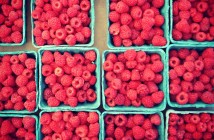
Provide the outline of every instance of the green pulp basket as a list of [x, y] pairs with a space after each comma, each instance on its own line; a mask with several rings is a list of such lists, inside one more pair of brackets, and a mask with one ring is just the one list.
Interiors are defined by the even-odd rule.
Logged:
[[[39, 114], [39, 118], [41, 118], [42, 114], [45, 113], [50, 113], [60, 111], [64, 112], [68, 111], [73, 112], [82, 112], [80, 111], [87, 112], [96, 112], [99, 116], [100, 131], [99, 135], [99, 139], [101, 140], [101, 134], [102, 136], [101, 131], [101, 121], [102, 123], [101, 116], [101, 112], [100, 114], [99, 110], [80, 110], [74, 111], [63, 109], [59, 109], [61, 110], [52, 108], [50, 109], [41, 111]], [[39, 121], [39, 128], [37, 132], [39, 131], [39, 138], [40, 140], [43, 139], [44, 136], [41, 132], [41, 127], [42, 127]]]
[[[169, 36], [169, 25], [168, 27], [169, 21], [169, 13], [168, 15], [169, 7], [169, 0], [165, 0], [165, 4], [164, 5], [161, 9], [160, 11], [161, 15], [163, 15], [165, 20], [164, 25], [163, 23], [162, 28], [164, 32], [164, 37], [166, 38], [167, 42], [168, 43], [164, 46], [153, 46], [152, 44], [148, 45], [138, 46], [132, 46], [134, 49], [135, 47], [142, 48], [166, 48], [169, 44], [170, 43]], [[118, 47], [114, 46], [113, 42], [112, 41], [112, 34], [111, 36], [108, 30], [107, 32], [107, 44], [110, 49], [128, 49], [131, 47], [126, 47], [122, 46]], [[110, 12], [110, 8], [109, 10], [110, 4], [110, 0], [106, 0], [107, 12], [107, 27], [109, 28], [111, 24], [111, 21], [110, 21], [108, 16]]]
[[206, 45], [213, 45], [214, 43], [214, 41], [209, 41], [199, 42], [195, 40], [181, 40], [177, 41], [173, 39], [172, 35], [173, 25], [173, 0], [170, 0], [170, 18], [169, 16], [170, 22], [170, 41], [174, 44], [188, 44], [192, 45], [190, 44], [194, 45], [192, 44], [197, 45], [203, 45], [201, 44]]
[[34, 124], [36, 124], [35, 129], [36, 140], [40, 140], [39, 137], [38, 124], [39, 126], [38, 121], [38, 117], [35, 115], [27, 115], [13, 114], [0, 114], [0, 118], [10, 118], [17, 117], [21, 118], [26, 117], [33, 117], [35, 119], [36, 123]]
[[[89, 17], [91, 18], [91, 22], [89, 26], [91, 30], [91, 35], [89, 43], [85, 44], [77, 44], [73, 46], [78, 47], [91, 47], [94, 43], [94, 36], [95, 20], [95, 11], [94, 0], [90, 0], [91, 6], [89, 13]], [[34, 20], [31, 15], [31, 19], [32, 33], [32, 42], [33, 46], [37, 48], [46, 47], [53, 47], [53, 46], [57, 47], [57, 46], [58, 45], [50, 45], [38, 46], [35, 41], [34, 35], [33, 34], [34, 24]], [[35, 0], [31, 0], [31, 14], [32, 12], [35, 8]], [[58, 46], [58, 47], [69, 47], [69, 45], [65, 44], [61, 45]]]
[[214, 114], [214, 111], [177, 111], [170, 109], [171, 110], [167, 110], [166, 115], [166, 119], [165, 123], [166, 121], [165, 132], [165, 140], [169, 139], [168, 138], [168, 128], [169, 120], [169, 116], [171, 113], [178, 114], [196, 114], [205, 113]]
[[[167, 101], [169, 105], [170, 106], [174, 108], [188, 108], [193, 107], [197, 108], [214, 107], [214, 104], [206, 104], [200, 101], [199, 101], [194, 104], [189, 104], [181, 105], [175, 102], [173, 102], [170, 100], [169, 87], [169, 82], [170, 82], [169, 78], [169, 74], [167, 73], [166, 77], [167, 77], [168, 82], [167, 83]], [[171, 45], [167, 48], [166, 58], [167, 64], [166, 63], [167, 67], [166, 68], [168, 73], [169, 71], [169, 51], [173, 49], [178, 50], [182, 48], [194, 49], [198, 51], [201, 51], [205, 49], [205, 47], [212, 47], [208, 45], [192, 45], [176, 44], [178, 45], [175, 44]], [[214, 48], [214, 45], [213, 46]]]
[[104, 112], [103, 112], [101, 116], [102, 124], [101, 123], [102, 127], [101, 125], [102, 131], [101, 130], [102, 135], [102, 139], [106, 138], [105, 137], [105, 124], [104, 120], [105, 116], [109, 114], [114, 115], [122, 114], [127, 115], [131, 115], [140, 114], [144, 115], [157, 114], [161, 117], [161, 125], [157, 127], [159, 133], [159, 137], [158, 140], [164, 140], [164, 117], [162, 113], [163, 112], [116, 112], [106, 111]]
[[[68, 47], [64, 47], [62, 48], [56, 47], [52, 48], [43, 48], [39, 50], [39, 84], [39, 94], [40, 92], [39, 101], [39, 108], [42, 109], [46, 109], [55, 108], [59, 110], [64, 109], [71, 110], [88, 109], [96, 109], [99, 107], [100, 103], [100, 67], [100, 55], [98, 49], [94, 48], [86, 48]], [[49, 107], [43, 97], [43, 92], [47, 85], [44, 82], [44, 76], [42, 76], [41, 67], [42, 69], [42, 64], [41, 60], [43, 52], [47, 50], [53, 52], [57, 51], [62, 52], [67, 52], [65, 51], [72, 53], [83, 53], [90, 50], [94, 50], [95, 51], [97, 55], [97, 59], [96, 59], [95, 63], [97, 66], [95, 73], [95, 75], [97, 79], [97, 81], [94, 87], [95, 89], [96, 95], [97, 93], [97, 98], [95, 102], [91, 103], [87, 102], [79, 104], [78, 105], [77, 107], [72, 107], [64, 105], [61, 104], [60, 106], [56, 107]]]
[[31, 112], [30, 112], [26, 110], [17, 111], [15, 110], [6, 110], [0, 111], [0, 113], [19, 113], [24, 114], [22, 113], [26, 114], [35, 113], [38, 109], [38, 98], [39, 94], [38, 90], [39, 92], [38, 84], [39, 80], [38, 82], [38, 69], [37, 64], [38, 66], [37, 52], [33, 51], [19, 51], [15, 52], [0, 52], [0, 56], [9, 55], [17, 55], [22, 53], [26, 53], [29, 57], [34, 58], [35, 58], [36, 62], [35, 74], [36, 90], [37, 95], [36, 102], [37, 103], [36, 106], [35, 110]]
[[[166, 95], [165, 96], [163, 102], [161, 104], [157, 105], [152, 108], [147, 108], [142, 106], [138, 107], [130, 106], [131, 107], [121, 106], [110, 107], [106, 104], [106, 100], [105, 97], [104, 92], [107, 87], [105, 77], [105, 73], [103, 69], [102, 70], [102, 100], [103, 106], [105, 110], [120, 111], [144, 111], [155, 112], [164, 110], [166, 106]], [[161, 59], [164, 64], [164, 69], [161, 73], [163, 76], [163, 80], [161, 84], [158, 87], [166, 94], [166, 73], [167, 73], [166, 69], [165, 56], [165, 52], [163, 50], [159, 49], [152, 49], [144, 48], [146, 49], [135, 48], [136, 51], [140, 51], [140, 50], [144, 51], [149, 54], [153, 54], [156, 53], [160, 55], [161, 57]], [[106, 57], [109, 53], [113, 53], [117, 54], [125, 52], [125, 50], [107, 50], [103, 52], [102, 59], [102, 66], [105, 61]]]
[[26, 42], [26, 30], [27, 26], [26, 21], [26, 4], [25, 0], [23, 0], [22, 14], [23, 22], [23, 27], [22, 32], [23, 38], [21, 43], [2, 43], [1, 41], [0, 46], [4, 47], [17, 46], [23, 46]]

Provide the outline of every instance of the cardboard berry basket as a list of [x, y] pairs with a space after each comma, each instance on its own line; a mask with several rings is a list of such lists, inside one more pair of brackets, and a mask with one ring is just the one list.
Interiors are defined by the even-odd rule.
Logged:
[[[88, 109], [84, 110], [80, 110], [82, 109], [74, 111], [63, 109], [59, 109], [61, 110], [52, 108], [47, 110], [42, 110], [39, 114], [39, 119], [40, 119], [43, 113], [51, 113], [59, 111], [66, 112], [66, 111], [71, 112], [77, 112], [75, 113], [82, 112], [96, 112], [99, 116], [100, 131], [99, 136], [99, 140], [103, 139], [101, 138], [102, 134], [101, 135], [102, 131], [101, 132], [102, 128], [102, 126], [101, 122], [102, 124], [101, 116], [101, 112], [100, 114], [99, 110], [86, 110]], [[38, 133], [39, 137], [40, 140], [44, 138], [44, 136], [41, 132], [41, 130], [42, 126], [40, 122], [38, 122], [38, 129], [39, 135]]]
[[[214, 104], [208, 104], [204, 103], [201, 101], [197, 101], [197, 102], [193, 104], [188, 104], [190, 103], [183, 105], [181, 105], [175, 102], [173, 102], [170, 100], [169, 85], [170, 82], [169, 75], [167, 72], [166, 78], [167, 76], [167, 90], [166, 94], [167, 102], [168, 103], [170, 107], [177, 108], [188, 108], [192, 107], [199, 108], [214, 107]], [[167, 66], [166, 68], [168, 73], [169, 71], [169, 51], [173, 49], [178, 50], [182, 48], [194, 49], [195, 50], [199, 51], [199, 52], [207, 48], [208, 47], [214, 47], [214, 45], [210, 46], [211, 45], [202, 45], [204, 44], [196, 45], [191, 44], [193, 45], [191, 45], [187, 44], [189, 45], [179, 44], [172, 44], [171, 46], [170, 44], [166, 51], [166, 57]]]
[[174, 44], [193, 44], [198, 45], [196, 44], [201, 45], [199, 44], [208, 45], [212, 45], [214, 42], [214, 41], [209, 41], [199, 42], [195, 40], [181, 40], [177, 41], [173, 39], [172, 35], [173, 25], [173, 1], [175, 0], [169, 0], [170, 3], [169, 6], [170, 4], [170, 8], [169, 12], [170, 10], [170, 15], [169, 20], [170, 18], [170, 24], [169, 22], [170, 30], [169, 32], [170, 36], [169, 34], [170, 41]]
[[[95, 11], [94, 0], [90, 0], [91, 6], [89, 13], [89, 16], [91, 20], [91, 22], [89, 26], [91, 30], [91, 34], [90, 41], [86, 44], [76, 44], [73, 46], [78, 47], [91, 47], [94, 43], [94, 36], [95, 20]], [[37, 48], [46, 47], [52, 47], [57, 45], [50, 45], [38, 46], [35, 41], [34, 35], [33, 34], [33, 30], [35, 25], [34, 24], [34, 20], [31, 15], [31, 24], [32, 30], [31, 29], [32, 35], [32, 42], [33, 46]], [[35, 0], [31, 0], [31, 13], [32, 15], [32, 12], [35, 8]], [[61, 45], [57, 46], [59, 47], [68, 47], [71, 45], [65, 44]]]
[[[152, 108], [147, 108], [143, 106], [138, 107], [130, 106], [129, 107], [123, 106], [117, 106], [111, 107], [107, 105], [106, 100], [104, 93], [104, 92], [107, 87], [105, 77], [105, 72], [103, 68], [102, 71], [102, 103], [105, 110], [110, 111], [108, 110], [115, 111], [142, 111], [155, 112], [164, 110], [166, 107], [166, 76], [167, 72], [166, 69], [165, 56], [165, 52], [163, 50], [159, 49], [146, 49], [135, 48], [136, 51], [144, 51], [148, 54], [152, 54], [156, 53], [160, 55], [161, 56], [161, 60], [164, 64], [164, 68], [162, 72], [160, 73], [163, 77], [163, 81], [158, 85], [159, 89], [163, 91], [164, 93], [164, 98], [162, 102], [158, 105], [157, 105]], [[106, 59], [106, 57], [109, 53], [113, 53], [118, 54], [122, 53], [126, 51], [125, 49], [120, 49], [122, 50], [105, 50], [102, 55], [102, 66]]]
[[[169, 13], [168, 15], [169, 7], [169, 0], [165, 0], [164, 6], [162, 8], [161, 7], [160, 14], [164, 16], [165, 21], [163, 25], [162, 24], [162, 28], [164, 32], [164, 37], [166, 38], [167, 42], [168, 43], [164, 46], [154, 46], [151, 44], [145, 44], [142, 46], [131, 46], [131, 47], [138, 48], [138, 47], [143, 48], [166, 48], [169, 44], [170, 43], [169, 36]], [[107, 33], [107, 44], [108, 48], [113, 49], [126, 49], [130, 48], [130, 47], [126, 47], [122, 46], [118, 47], [115, 47], [112, 40], [112, 35], [110, 35], [109, 30], [110, 24], [111, 26], [111, 21], [109, 20], [110, 6], [110, 0], [106, 0], [107, 14], [107, 28], [108, 26]]]
[[27, 117], [31, 117], [35, 119], [35, 125], [36, 123], [35, 130], [36, 140], [40, 140], [39, 137], [39, 131], [38, 130], [39, 126], [38, 122], [39, 124], [38, 117], [35, 115], [26, 115], [14, 114], [10, 113], [12, 114], [1, 114], [0, 112], [0, 118], [10, 118], [17, 117], [22, 118]]
[[210, 111], [206, 110], [202, 111], [178, 111], [171, 109], [170, 109], [166, 111], [166, 117], [165, 115], [166, 119], [165, 124], [166, 122], [165, 131], [165, 139], [168, 139], [168, 134], [169, 120], [169, 116], [171, 113], [184, 115], [185, 114], [198, 114], [203, 113], [214, 114], [214, 111]]
[[[96, 109], [99, 107], [100, 103], [100, 90], [101, 92], [100, 85], [100, 55], [98, 49], [94, 48], [87, 48], [69, 47], [60, 47], [62, 48], [56, 47], [52, 48], [48, 47], [49, 48], [41, 48], [39, 51], [39, 70], [39, 91], [40, 95], [39, 96], [39, 108], [42, 109], [47, 109], [54, 108], [59, 110], [63, 109], [72, 110], [89, 109]], [[57, 107], [49, 107], [43, 97], [43, 92], [47, 85], [44, 82], [44, 76], [42, 76], [41, 67], [42, 69], [42, 64], [41, 60], [43, 52], [45, 51], [48, 50], [52, 52], [58, 51], [62, 53], [63, 52], [69, 52], [73, 54], [78, 53], [83, 53], [84, 55], [84, 52], [91, 50], [95, 51], [97, 56], [96, 61], [94, 62], [97, 66], [96, 70], [95, 71], [95, 75], [97, 79], [97, 81], [95, 85], [94, 84], [94, 89], [97, 95], [97, 98], [95, 102], [90, 103], [88, 102], [80, 103], [75, 107], [71, 107], [67, 105], [63, 105], [61, 104]]]
[[22, 32], [23, 38], [21, 43], [6, 43], [0, 42], [0, 46], [4, 47], [17, 46], [23, 46], [26, 42], [26, 35], [27, 25], [26, 21], [27, 23], [26, 18], [26, 10], [27, 12], [26, 7], [25, 0], [21, 0], [23, 1], [22, 12], [23, 26]]
[[121, 111], [116, 112], [110, 111], [106, 111], [101, 114], [102, 125], [101, 123], [102, 127], [101, 127], [102, 129], [101, 134], [102, 132], [102, 137], [104, 140], [105, 136], [105, 124], [104, 120], [105, 116], [109, 114], [114, 115], [124, 114], [125, 115], [133, 115], [138, 114], [145, 115], [158, 114], [160, 117], [162, 122], [160, 123], [162, 124], [157, 127], [159, 133], [159, 137], [158, 140], [164, 140], [164, 117], [162, 112], [143, 112], [145, 111], [141, 112], [121, 112], [123, 111], [119, 112]]
[[15, 111], [17, 110], [4, 110], [0, 111], [0, 113], [9, 113], [28, 114], [37, 112], [38, 108], [38, 98], [39, 94], [38, 81], [39, 83], [38, 76], [38, 69], [37, 65], [38, 63], [37, 52], [33, 51], [17, 51], [15, 52], [0, 52], [0, 57], [4, 56], [5, 55], [16, 55], [20, 54], [25, 53], [31, 58], [35, 58], [36, 62], [35, 74], [36, 90], [36, 96], [37, 94], [36, 101], [36, 106], [34, 111], [30, 112], [29, 111], [25, 109], [26, 110]]

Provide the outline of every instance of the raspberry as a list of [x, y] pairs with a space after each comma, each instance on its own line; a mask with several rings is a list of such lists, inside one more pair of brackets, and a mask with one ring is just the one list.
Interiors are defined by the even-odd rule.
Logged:
[[27, 58], [29, 59], [26, 59], [25, 64], [25, 66], [29, 69], [34, 69], [36, 64], [35, 59], [31, 58]]
[[206, 2], [205, 2], [201, 1], [203, 2], [198, 2], [196, 8], [197, 6], [197, 10], [200, 12], [204, 12], [207, 11], [208, 7], [208, 3]]
[[140, 7], [136, 6], [135, 6], [131, 8], [131, 15], [133, 19], [140, 19], [142, 17], [143, 13]]
[[159, 92], [154, 92], [151, 97], [152, 97], [152, 99], [155, 104], [159, 104], [163, 101], [164, 97], [164, 93], [161, 91], [157, 91]]
[[25, 129], [29, 129], [35, 126], [35, 119], [31, 117], [24, 117], [22, 121], [23, 125]]
[[152, 0], [152, 5], [157, 8], [161, 8], [164, 4], [164, 0], [154, 0], [153, 2]]
[[157, 130], [155, 129], [150, 129], [146, 130], [145, 134], [145, 138], [156, 139], [158, 136]]
[[191, 104], [193, 104], [197, 102], [198, 98], [198, 93], [194, 92], [195, 93], [189, 93], [189, 97], [188, 102]]
[[95, 124], [91, 124], [89, 125], [89, 129], [88, 136], [91, 137], [98, 137], [100, 131], [100, 127], [99, 123], [93, 123]]
[[115, 104], [118, 105], [123, 105], [125, 101], [125, 99], [124, 95], [120, 94], [116, 94], [118, 95], [115, 97]]
[[59, 106], [60, 102], [59, 100], [58, 100], [54, 97], [49, 97], [47, 102], [48, 106], [54, 107]]
[[152, 64], [151, 69], [152, 71], [156, 73], [161, 72], [163, 70], [164, 66], [163, 62], [161, 61], [156, 61]]
[[81, 125], [77, 127], [75, 131], [76, 135], [77, 135], [82, 138], [86, 136], [87, 136], [88, 132], [88, 127], [85, 125]]
[[[182, 32], [183, 33], [190, 33], [190, 26], [187, 20], [186, 19], [182, 19], [177, 23], [176, 23], [175, 27], [177, 30]], [[185, 0], [185, 1], [186, 1], [187, 0]], [[186, 28], [183, 28], [184, 27]]]
[[11, 121], [7, 120], [5, 120], [0, 124], [2, 124], [1, 129], [1, 135], [4, 135], [2, 136], [9, 134], [11, 134], [15, 132], [15, 128], [12, 124]]
[[151, 69], [147, 68], [143, 71], [143, 77], [142, 75], [143, 80], [147, 81], [151, 81], [154, 80], [155, 76], [155, 74]]
[[142, 102], [143, 106], [144, 106], [148, 108], [152, 108], [154, 105], [154, 103], [151, 97], [152, 96], [146, 96], [142, 98]]
[[51, 120], [51, 115], [48, 113], [43, 113], [40, 118], [40, 123], [43, 124], [41, 125], [50, 124]]
[[53, 29], [56, 30], [61, 28], [61, 24], [60, 19], [56, 17], [53, 17], [49, 19], [48, 22], [48, 26]]
[[133, 6], [137, 5], [138, 1], [136, 0], [131, 1], [127, 0], [121, 0], [129, 6]]
[[152, 124], [156, 125], [157, 126], [161, 124], [161, 119], [159, 115], [158, 114], [154, 114], [153, 116], [152, 114], [150, 119]]
[[21, 9], [23, 5], [22, 3], [24, 2], [21, 0], [12, 0], [11, 3], [12, 7], [15, 9]]
[[121, 13], [125, 13], [129, 11], [129, 6], [125, 3], [123, 1], [119, 1], [116, 5], [115, 10], [116, 12]]
[[201, 100], [205, 103], [210, 104], [214, 103], [214, 95], [210, 92], [206, 91], [208, 92], [204, 92], [201, 96]]
[[114, 122], [114, 116], [112, 115], [106, 115], [104, 119], [106, 124], [113, 124]]
[[20, 75], [16, 78], [16, 84], [20, 87], [25, 86], [28, 82], [28, 78], [26, 76]]
[[71, 34], [67, 36], [65, 40], [65, 41], [68, 45], [72, 46], [76, 44], [76, 37], [73, 35]]
[[135, 139], [143, 139], [145, 135], [145, 131], [142, 127], [138, 126], [135, 126], [132, 128], [133, 136]]
[[67, 101], [70, 106], [72, 107], [76, 107], [78, 105], [78, 101], [76, 97], [72, 97], [68, 98], [68, 101]]
[[125, 115], [116, 115], [114, 122], [115, 122], [116, 126], [120, 127], [125, 126], [126, 122], [127, 124], [127, 119]]
[[116, 139], [122, 139], [124, 135], [124, 132], [122, 128], [118, 127], [117, 127], [114, 132], [114, 135]]
[[191, 133], [195, 132], [196, 130], [196, 128], [194, 124], [189, 123], [185, 125], [185, 130]]
[[0, 28], [0, 37], [2, 38], [6, 37], [11, 33], [11, 29], [9, 28], [5, 25], [1, 25]]
[[167, 42], [166, 38], [163, 37], [158, 35], [155, 35], [152, 40], [152, 44], [155, 46], [165, 46]]
[[109, 14], [109, 18], [111, 22], [118, 22], [120, 18], [120, 14], [115, 11], [111, 11]]
[[129, 26], [125, 25], [122, 25], [120, 28], [120, 34], [119, 34], [122, 39], [127, 39], [131, 37], [131, 28], [130, 30]]
[[181, 11], [185, 11], [190, 9], [191, 7], [191, 3], [187, 0], [181, 0], [179, 3], [179, 8]]
[[182, 104], [187, 104], [188, 102], [188, 94], [185, 92], [180, 92], [176, 97], [176, 102], [179, 104], [184, 105]]
[[34, 111], [36, 106], [36, 101], [35, 100], [31, 101], [29, 101], [27, 100], [24, 104], [24, 106], [26, 109], [27, 110], [30, 112]]

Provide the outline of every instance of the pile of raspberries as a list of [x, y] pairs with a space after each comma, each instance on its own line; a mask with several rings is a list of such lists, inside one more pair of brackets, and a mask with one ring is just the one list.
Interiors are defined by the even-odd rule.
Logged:
[[23, 39], [23, 34], [22, 36], [23, 28], [23, 16], [22, 18], [23, 12], [22, 10], [23, 6], [23, 1], [21, 0], [0, 0], [0, 43], [21, 43]]
[[168, 140], [184, 139], [199, 140], [203, 140], [201, 139], [208, 140], [214, 139], [214, 114], [203, 113], [197, 114], [180, 114], [170, 113], [169, 116], [168, 130]]
[[99, 140], [99, 134], [100, 130], [99, 117], [98, 113], [94, 112], [76, 112], [66, 111], [64, 112], [58, 111], [56, 112], [46, 112], [42, 114], [40, 120], [41, 128], [41, 132], [43, 135], [43, 140], [70, 140], [81, 140], [79, 139], [86, 140]]
[[182, 48], [178, 50], [170, 50], [169, 55], [169, 77], [170, 81], [169, 86], [170, 99], [172, 102], [176, 102], [181, 105], [188, 104], [193, 104], [199, 101], [201, 101], [206, 104], [213, 104], [214, 102], [213, 85], [214, 87], [214, 56], [214, 49], [212, 48], [207, 48], [201, 51], [199, 51], [192, 49]]
[[91, 8], [91, 4], [89, 0], [50, 0], [52, 1], [46, 0], [36, 0], [35, 3], [35, 8], [32, 12], [32, 17], [34, 21], [34, 26], [33, 33], [35, 40], [36, 45], [40, 46], [47, 45], [61, 45], [66, 44], [72, 46], [76, 44], [87, 44], [90, 40], [91, 34], [91, 30], [89, 27], [91, 20], [89, 16], [89, 12]]
[[31, 140], [36, 140], [36, 132], [35, 134], [36, 128], [36, 121], [33, 117], [27, 116], [23, 117], [15, 117], [7, 118], [1, 117], [0, 120], [0, 139], [3, 140], [16, 140], [20, 139]]
[[0, 111], [5, 110], [14, 110], [18, 111], [23, 110], [34, 111], [36, 107], [36, 99], [37, 97], [36, 92], [35, 71], [36, 62], [35, 57], [28, 56], [25, 52], [20, 54], [14, 55], [5, 55], [1, 57], [0, 58], [0, 107]]
[[167, 40], [164, 36], [164, 31], [162, 28], [163, 23], [164, 25], [165, 20], [164, 16], [160, 13], [161, 8], [164, 6], [164, 0], [110, 0], [110, 4], [109, 6], [110, 12], [108, 16], [109, 16], [110, 24], [109, 31], [112, 38], [113, 45], [116, 47], [125, 46], [125, 47], [134, 46], [141, 46], [145, 44], [156, 46], [164, 46], [167, 44]]
[[174, 0], [173, 3], [173, 25], [172, 36], [174, 40], [195, 40], [199, 42], [208, 41], [213, 41], [214, 39], [214, 1], [212, 0]]
[[106, 100], [107, 105], [111, 107], [118, 106], [133, 106], [138, 107], [143, 106], [147, 108], [151, 108], [163, 102], [164, 97], [164, 93], [160, 90], [158, 86], [162, 81], [163, 77], [161, 73], [164, 68], [164, 64], [161, 60], [161, 56], [157, 53], [149, 54], [143, 51], [136, 51], [131, 49], [126, 51], [123, 53], [116, 54], [114, 53], [108, 53], [105, 61], [103, 64], [103, 68], [105, 72], [105, 76], [106, 82], [107, 87], [104, 92]]
[[63, 103], [64, 105], [68, 105], [72, 107], [76, 107], [79, 103], [90, 102], [94, 102], [97, 98], [97, 94], [95, 93], [94, 86], [96, 84], [96, 80], [95, 71], [97, 67], [95, 63], [96, 57], [96, 52], [92, 50], [88, 50], [84, 54], [78, 53], [73, 54], [69, 52], [65, 51], [63, 54], [57, 51], [53, 52], [49, 51], [44, 51], [41, 58], [42, 64], [42, 76], [44, 76], [43, 82], [47, 85], [43, 93], [43, 98], [47, 101], [47, 105], [51, 107], [56, 107]]
[[151, 140], [157, 140], [159, 137], [158, 126], [160, 126], [162, 122], [160, 117], [158, 114], [146, 115], [137, 114], [129, 115], [123, 114], [115, 115], [111, 114], [107, 114], [104, 119], [105, 127], [105, 140], [116, 140], [114, 139], [121, 140], [142, 140], [146, 139]]

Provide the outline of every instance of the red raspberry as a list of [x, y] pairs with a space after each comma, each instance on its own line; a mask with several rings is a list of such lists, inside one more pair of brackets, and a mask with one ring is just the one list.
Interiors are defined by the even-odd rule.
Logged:
[[48, 113], [44, 113], [41, 115], [40, 122], [42, 125], [49, 124], [50, 124], [51, 120], [51, 115]]
[[109, 20], [112, 22], [118, 22], [120, 18], [120, 14], [115, 11], [111, 11], [109, 14]]
[[9, 28], [5, 25], [1, 25], [0, 28], [0, 37], [2, 38], [6, 37], [11, 33], [11, 29]]
[[135, 6], [131, 8], [131, 15], [133, 19], [138, 19], [142, 18], [143, 13], [140, 7], [136, 6]]
[[196, 126], [194, 124], [190, 123], [188, 123], [187, 125], [186, 123], [185, 130], [191, 133], [195, 132], [196, 130]]
[[135, 139], [143, 139], [145, 135], [145, 131], [142, 127], [138, 126], [135, 126], [132, 128], [133, 136]]
[[187, 0], [181, 0], [179, 3], [179, 9], [182, 11], [189, 10], [191, 7], [191, 3]]
[[91, 29], [88, 27], [83, 27], [81, 31], [81, 33], [85, 36], [83, 37], [89, 38], [91, 35]]
[[155, 74], [151, 69], [147, 68], [143, 71], [143, 77], [142, 75], [143, 80], [147, 81], [151, 81], [154, 80], [155, 76]]
[[89, 125], [89, 129], [88, 136], [91, 137], [98, 137], [100, 131], [100, 127], [99, 123], [93, 123], [95, 124], [91, 124]]
[[124, 130], [122, 128], [118, 127], [117, 127], [114, 132], [114, 135], [116, 139], [122, 139], [124, 135]]
[[152, 5], [157, 8], [161, 8], [164, 4], [164, 0], [154, 0], [153, 2], [152, 0]]
[[84, 1], [81, 1], [80, 3], [80, 7], [82, 11], [89, 11], [91, 6], [90, 3], [90, 1], [86, 1], [88, 0]]
[[202, 2], [198, 2], [196, 7], [198, 11], [203, 13], [203, 12], [207, 11], [208, 7], [209, 7], [207, 2], [200, 1]]
[[12, 121], [6, 120], [2, 121], [1, 125], [2, 123], [1, 130], [1, 135], [5, 136], [6, 135], [11, 134], [15, 132], [15, 128], [11, 122]]
[[113, 124], [114, 122], [114, 116], [112, 115], [106, 115], [104, 119], [106, 124]]
[[73, 35], [71, 34], [67, 36], [65, 40], [65, 41], [68, 45], [72, 46], [76, 44], [76, 37]]
[[180, 92], [176, 97], [176, 102], [179, 104], [184, 105], [182, 104], [187, 104], [188, 102], [188, 94], [185, 92]]
[[123, 105], [125, 101], [125, 98], [123, 94], [118, 94], [115, 98], [115, 104], [118, 105]]
[[94, 61], [96, 60], [96, 52], [92, 50], [85, 52], [84, 57], [85, 55], [85, 58], [93, 62]]
[[82, 138], [86, 136], [87, 136], [88, 132], [88, 126], [85, 125], [81, 125], [77, 127], [75, 131], [76, 135], [77, 135]]
[[163, 37], [158, 35], [155, 35], [152, 40], [152, 44], [155, 46], [164, 46], [168, 43], [167, 42], [166, 38]]
[[151, 97], [152, 96], [146, 96], [142, 98], [142, 102], [143, 106], [144, 106], [148, 108], [152, 108], [154, 105], [154, 103]]
[[25, 86], [28, 82], [28, 78], [26, 76], [20, 75], [16, 78], [16, 84], [20, 87]]
[[204, 92], [201, 96], [201, 99], [204, 103], [209, 104], [210, 104], [214, 103], [214, 95], [210, 92], [206, 91], [208, 92]]
[[119, 34], [122, 39], [127, 39], [131, 37], [131, 28], [130, 30], [129, 26], [125, 25], [122, 25], [120, 28], [120, 34]]
[[17, 9], [21, 9], [23, 5], [23, 1], [21, 0], [12, 0], [11, 3], [11, 4], [13, 8], [19, 10]]
[[123, 1], [119, 1], [116, 6], [115, 8], [116, 12], [121, 13], [125, 13], [129, 11], [129, 6], [125, 3]]
[[191, 104], [193, 104], [197, 102], [198, 98], [198, 93], [194, 92], [193, 93], [189, 93], [189, 97], [188, 102]]
[[139, 0], [128, 1], [130, 0], [121, 0], [129, 6], [133, 6], [137, 5], [138, 1]]
[[24, 104], [24, 106], [26, 109], [27, 110], [31, 112], [35, 110], [36, 105], [36, 101], [35, 100], [31, 101], [27, 100]]
[[153, 116], [152, 114], [150, 119], [152, 124], [153, 124], [157, 126], [159, 126], [161, 123], [161, 119], [159, 115], [158, 114], [154, 114]]
[[67, 101], [70, 106], [72, 107], [76, 107], [78, 105], [78, 101], [76, 97], [72, 97], [68, 98], [68, 101]]
[[95, 112], [90, 112], [88, 113], [89, 115], [87, 119], [87, 122], [91, 124], [98, 122], [99, 122], [99, 115]]
[[163, 62], [161, 61], [157, 61], [153, 62], [153, 64], [151, 66], [151, 70], [156, 73], [161, 72], [163, 70], [164, 66]]
[[163, 101], [164, 97], [164, 93], [161, 91], [157, 91], [159, 92], [154, 92], [151, 97], [152, 97], [152, 99], [155, 104], [159, 104]]
[[22, 121], [23, 125], [25, 129], [31, 129], [29, 128], [35, 127], [35, 119], [31, 117], [24, 117]]
[[54, 97], [49, 97], [47, 102], [48, 106], [54, 107], [59, 106], [60, 102], [59, 100], [58, 100]]
[[126, 25], [130, 24], [131, 20], [132, 22], [132, 17], [128, 14], [126, 13], [122, 13], [120, 16], [120, 21], [122, 25]]
[[156, 139], [157, 139], [158, 135], [158, 133], [156, 129], [149, 129], [147, 130], [146, 130], [145, 134], [145, 138]]
[[49, 19], [48, 22], [48, 26], [53, 29], [56, 30], [61, 28], [61, 24], [60, 19], [56, 17], [53, 17]]

